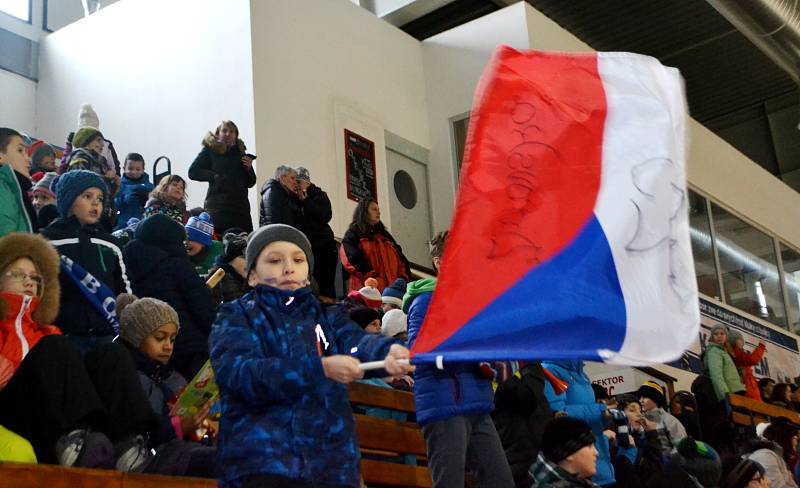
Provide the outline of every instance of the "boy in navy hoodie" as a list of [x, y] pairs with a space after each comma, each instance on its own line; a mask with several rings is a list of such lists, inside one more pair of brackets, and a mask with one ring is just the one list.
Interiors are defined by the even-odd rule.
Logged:
[[[74, 170], [61, 175], [56, 182], [56, 206], [60, 216], [40, 232], [59, 252], [81, 267], [113, 294], [131, 291], [121, 251], [115, 238], [102, 230], [100, 223], [107, 200], [107, 187], [101, 176], [89, 170]], [[62, 293], [60, 311], [55, 323], [72, 341], [83, 354], [98, 345], [112, 342], [116, 334], [105, 313], [91, 303], [85, 294], [85, 290], [95, 290], [94, 281], [90, 281], [82, 288], [73, 280], [72, 275], [62, 270], [60, 280]]]
[[309, 278], [313, 269], [313, 256], [308, 239], [298, 229], [282, 224], [272, 224], [260, 228], [249, 237], [246, 254], [248, 280], [254, 290], [238, 300], [222, 305], [209, 340], [211, 360], [221, 395], [221, 418], [218, 445], [218, 464], [223, 470], [220, 487], [260, 486], [309, 487], [359, 486], [359, 454], [346, 384], [364, 377], [358, 362], [385, 359], [385, 372], [394, 375], [406, 374], [415, 368], [397, 361], [408, 357], [408, 350], [391, 339], [366, 333], [337, 306], [324, 310], [312, 293]]
[[127, 155], [124, 165], [124, 173], [121, 180], [121, 188], [115, 198], [115, 205], [119, 213], [117, 223], [115, 230], [119, 230], [125, 228], [130, 218], [136, 218], [141, 220], [144, 212], [144, 205], [148, 200], [150, 192], [154, 190], [154, 185], [149, 181], [149, 176], [145, 171], [145, 163], [143, 157], [137, 153], [131, 153]]

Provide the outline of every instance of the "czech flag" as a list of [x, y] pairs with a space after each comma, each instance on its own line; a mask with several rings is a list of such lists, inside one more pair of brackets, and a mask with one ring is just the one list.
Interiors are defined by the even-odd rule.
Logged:
[[474, 100], [456, 208], [436, 292], [411, 354], [415, 363], [445, 361], [578, 359], [630, 364], [670, 362], [680, 356], [698, 335], [699, 305], [689, 234], [686, 176], [686, 107], [682, 79], [677, 69], [665, 67], [651, 57], [627, 53], [574, 54], [516, 50], [502, 45], [496, 52], [481, 78]]

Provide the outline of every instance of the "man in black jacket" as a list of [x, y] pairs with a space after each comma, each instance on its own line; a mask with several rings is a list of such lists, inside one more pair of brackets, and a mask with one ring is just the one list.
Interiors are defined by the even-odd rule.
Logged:
[[311, 182], [309, 171], [302, 166], [295, 169], [297, 185], [297, 197], [299, 201], [300, 212], [297, 218], [297, 226], [307, 237], [311, 243], [315, 259], [315, 263], [313, 275], [318, 285], [320, 295], [332, 298], [336, 297], [334, 282], [338, 253], [333, 231], [329, 225], [332, 215], [331, 203], [326, 193], [320, 188]]

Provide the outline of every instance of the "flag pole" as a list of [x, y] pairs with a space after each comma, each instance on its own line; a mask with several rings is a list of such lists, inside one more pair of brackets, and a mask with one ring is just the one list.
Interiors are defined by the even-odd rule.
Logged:
[[[359, 363], [359, 368], [363, 371], [368, 371], [380, 369], [383, 369], [385, 365], [385, 360], [381, 360], [379, 361], [375, 361]], [[401, 364], [409, 365], [409, 359], [400, 359], [396, 360]]]

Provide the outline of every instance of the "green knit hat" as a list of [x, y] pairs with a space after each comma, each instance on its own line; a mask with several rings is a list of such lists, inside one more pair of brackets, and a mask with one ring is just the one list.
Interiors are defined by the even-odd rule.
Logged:
[[97, 137], [103, 137], [101, 132], [94, 128], [89, 127], [85, 127], [78, 130], [74, 135], [72, 139], [72, 143], [73, 147], [77, 148], [81, 148], [85, 147], [92, 141]]

